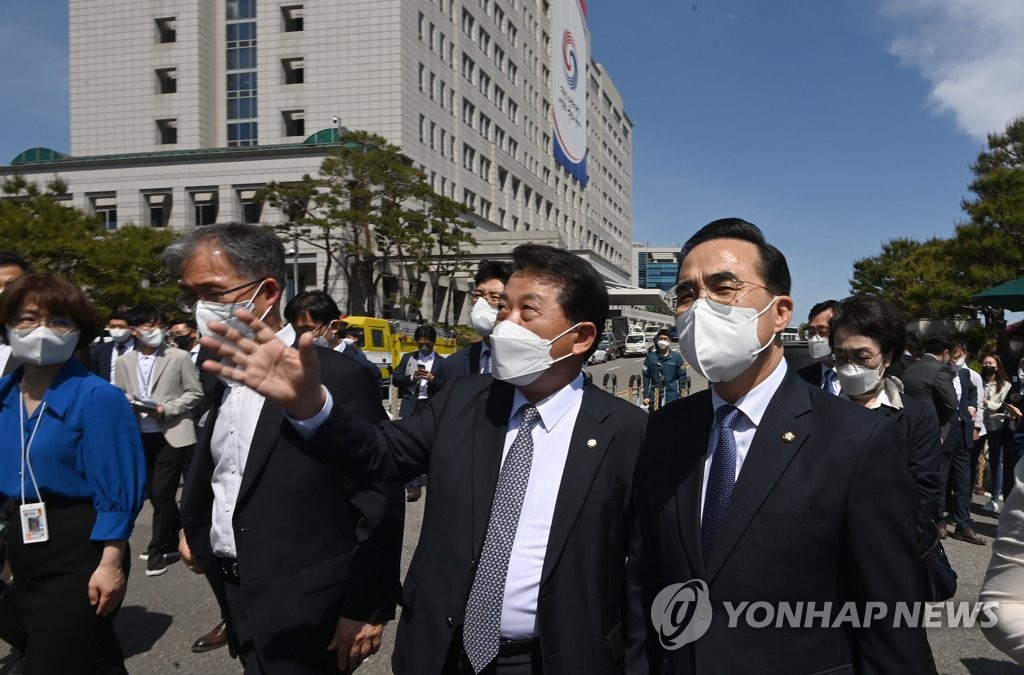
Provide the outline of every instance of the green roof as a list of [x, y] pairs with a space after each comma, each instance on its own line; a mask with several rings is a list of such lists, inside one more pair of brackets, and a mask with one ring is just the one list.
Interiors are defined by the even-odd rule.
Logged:
[[49, 148], [39, 147], [34, 147], [21, 153], [14, 158], [11, 163], [12, 165], [40, 163], [67, 160], [69, 156]]

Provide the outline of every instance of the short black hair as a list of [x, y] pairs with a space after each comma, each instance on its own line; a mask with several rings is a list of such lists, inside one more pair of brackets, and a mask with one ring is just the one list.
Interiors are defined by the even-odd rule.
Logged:
[[193, 317], [187, 316], [182, 315], [174, 318], [170, 321], [168, 325], [171, 326], [182, 324], [187, 326], [193, 330], [197, 329], [197, 324]]
[[108, 322], [114, 320], [121, 320], [126, 322], [132, 325], [130, 313], [124, 310], [116, 310], [111, 312], [107, 320]]
[[507, 263], [490, 260], [484, 260], [480, 262], [477, 272], [474, 277], [474, 284], [479, 285], [487, 280], [494, 279], [500, 280], [503, 284], [507, 284], [512, 271], [511, 266]]
[[841, 328], [852, 334], [868, 337], [877, 341], [883, 355], [893, 364], [903, 353], [906, 342], [905, 319], [897, 308], [891, 303], [879, 297], [868, 294], [857, 294], [837, 303], [831, 322], [829, 344], [833, 347], [836, 334]]
[[432, 342], [436, 342], [437, 336], [436, 330], [431, 325], [422, 325], [417, 327], [414, 333], [414, 340], [418, 340], [422, 338], [428, 339]]
[[127, 320], [130, 326], [136, 326], [152, 322], [162, 323], [167, 326], [167, 316], [155, 306], [147, 304], [143, 304], [136, 307], [129, 311]]
[[667, 329], [663, 328], [663, 329], [658, 330], [655, 337], [657, 338], [662, 336], [663, 335], [669, 338], [670, 342], [671, 340], [671, 331]]
[[760, 256], [760, 272], [766, 288], [775, 295], [789, 295], [791, 290], [791, 276], [785, 257], [777, 248], [766, 241], [762, 232], [756, 225], [739, 218], [725, 218], [710, 222], [699, 230], [686, 241], [681, 250], [679, 259], [681, 265], [683, 261], [696, 246], [716, 239], [738, 239], [754, 244], [758, 249]]
[[[567, 318], [574, 323], [585, 322], [593, 323], [599, 335], [603, 331], [609, 310], [609, 296], [604, 280], [591, 264], [581, 257], [561, 248], [538, 244], [523, 244], [512, 250], [513, 273], [522, 273], [535, 276], [559, 287], [559, 302]], [[598, 341], [597, 337], [584, 358], [588, 358], [597, 349]]]
[[27, 274], [33, 272], [32, 265], [23, 257], [11, 251], [0, 250], [0, 266], [17, 266], [21, 268], [23, 272]]
[[286, 305], [283, 313], [287, 322], [293, 323], [300, 318], [307, 313], [312, 320], [325, 325], [340, 319], [340, 309], [333, 299], [323, 290], [314, 290], [301, 293], [292, 298]]
[[839, 301], [832, 299], [830, 299], [814, 304], [810, 310], [808, 316], [808, 322], [812, 321], [814, 317], [823, 312], [830, 310], [834, 313], [838, 310], [840, 305]]
[[924, 344], [924, 352], [933, 355], [939, 355], [946, 351], [952, 350], [954, 345], [953, 341], [945, 335], [937, 335], [928, 339]]

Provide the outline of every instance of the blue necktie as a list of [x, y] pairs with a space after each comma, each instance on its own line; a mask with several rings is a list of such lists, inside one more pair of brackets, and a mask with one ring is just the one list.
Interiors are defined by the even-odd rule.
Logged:
[[837, 374], [833, 369], [830, 368], [825, 370], [825, 385], [824, 389], [829, 393], [837, 396], [841, 392], [841, 388], [839, 385]]
[[701, 527], [703, 559], [706, 568], [710, 559], [716, 538], [722, 526], [735, 482], [737, 455], [737, 447], [734, 434], [734, 427], [741, 413], [739, 409], [731, 405], [723, 405], [716, 411], [718, 419], [718, 440], [712, 460], [705, 497]]
[[464, 651], [477, 674], [497, 656], [500, 638], [500, 620], [509, 562], [532, 465], [533, 449], [532, 429], [540, 420], [539, 411], [531, 404], [525, 404], [520, 409], [522, 420], [499, 473], [483, 547], [466, 606], [463, 639]]

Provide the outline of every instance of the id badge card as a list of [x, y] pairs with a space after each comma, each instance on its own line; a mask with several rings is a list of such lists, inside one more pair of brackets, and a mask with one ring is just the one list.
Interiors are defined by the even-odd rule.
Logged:
[[48, 526], [45, 505], [42, 501], [37, 503], [23, 504], [20, 507], [20, 514], [23, 537], [23, 543], [28, 544], [45, 542], [49, 540]]

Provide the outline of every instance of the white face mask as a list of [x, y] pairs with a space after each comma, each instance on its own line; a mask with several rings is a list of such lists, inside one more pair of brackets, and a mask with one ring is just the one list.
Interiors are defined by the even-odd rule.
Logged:
[[313, 339], [313, 345], [321, 347], [329, 347], [329, 342], [327, 338], [322, 336], [318, 336]]
[[63, 363], [70, 359], [74, 352], [79, 338], [79, 330], [68, 333], [59, 333], [46, 326], [39, 326], [33, 329], [23, 330], [8, 328], [8, 337], [12, 356], [25, 362], [41, 366]]
[[552, 343], [581, 325], [577, 323], [550, 340], [545, 340], [526, 328], [508, 320], [497, 323], [491, 336], [492, 373], [495, 378], [519, 387], [527, 386], [537, 380], [551, 365], [570, 356], [571, 352], [557, 358], [551, 358], [550, 351]]
[[122, 344], [131, 338], [131, 331], [127, 328], [109, 328], [108, 332], [115, 343]]
[[483, 298], [478, 298], [476, 302], [472, 306], [470, 318], [472, 326], [480, 337], [487, 337], [493, 332], [498, 312], [497, 308], [492, 306]]
[[155, 328], [149, 330], [141, 331], [138, 337], [141, 342], [147, 346], [155, 349], [165, 342], [166, 335], [166, 331], [160, 328]]
[[1017, 340], [1011, 340], [1009, 343], [1009, 347], [1011, 351], [1015, 352], [1019, 352], [1024, 346], [1024, 342]]
[[811, 357], [816, 361], [821, 361], [830, 355], [831, 351], [828, 339], [815, 335], [808, 339], [808, 347]]
[[343, 341], [346, 346], [351, 346], [356, 344], [357, 340], [356, 338], [348, 337], [347, 337], [343, 339]]
[[765, 345], [760, 344], [757, 327], [759, 317], [769, 310], [777, 299], [777, 295], [760, 313], [754, 309], [716, 303], [703, 298], [697, 299], [690, 310], [676, 318], [680, 350], [686, 361], [696, 368], [711, 383], [730, 381], [742, 373], [753, 364], [759, 354], [773, 343], [774, 334]]
[[965, 357], [960, 357], [960, 358], [954, 361], [953, 364], [956, 368], [958, 370], [964, 366], [966, 361]]
[[850, 396], [859, 396], [877, 391], [881, 384], [882, 378], [882, 368], [875, 369], [854, 364], [844, 364], [835, 368], [843, 392]]
[[[243, 309], [251, 312], [255, 306], [254, 300], [260, 291], [265, 282], [261, 282], [252, 296], [248, 301], [231, 303], [222, 303], [203, 301], [197, 303], [194, 312], [200, 336], [209, 336], [224, 341], [221, 336], [209, 330], [209, 322], [218, 321], [225, 323], [241, 332], [244, 337], [251, 338], [255, 335], [250, 327], [235, 316], [235, 310]], [[270, 306], [259, 319], [262, 320], [269, 312]]]
[[659, 350], [664, 351], [668, 349], [670, 345], [670, 341], [664, 340], [660, 340], [656, 343]]

